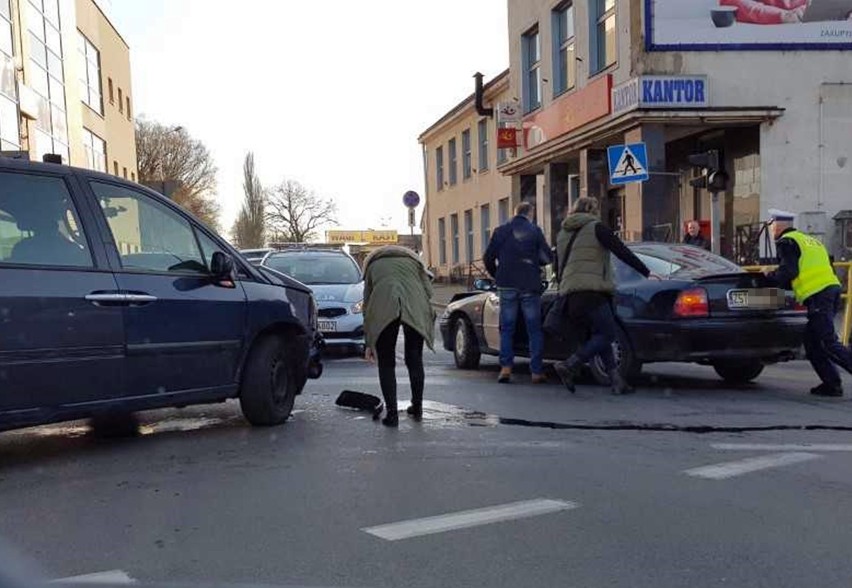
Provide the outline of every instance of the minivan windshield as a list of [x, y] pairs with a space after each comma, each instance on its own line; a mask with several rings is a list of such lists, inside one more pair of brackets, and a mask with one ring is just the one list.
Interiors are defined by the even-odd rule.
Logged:
[[282, 253], [269, 256], [264, 262], [265, 265], [285, 274], [307, 285], [329, 285], [354, 284], [361, 281], [361, 273], [356, 263], [349, 257], [343, 254]]

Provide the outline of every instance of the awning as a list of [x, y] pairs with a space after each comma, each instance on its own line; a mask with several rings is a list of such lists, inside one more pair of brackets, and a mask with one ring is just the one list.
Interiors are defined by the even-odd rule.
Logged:
[[712, 108], [667, 110], [659, 109], [644, 109], [634, 110], [601, 123], [593, 124], [555, 138], [536, 147], [520, 158], [512, 160], [497, 168], [503, 175], [513, 175], [538, 172], [544, 165], [554, 160], [601, 143], [622, 143], [621, 135], [644, 124], [661, 124], [671, 126], [701, 126], [709, 128], [724, 126], [740, 126], [750, 124], [758, 124], [776, 119], [784, 114], [785, 109], [780, 107], [717, 107]]

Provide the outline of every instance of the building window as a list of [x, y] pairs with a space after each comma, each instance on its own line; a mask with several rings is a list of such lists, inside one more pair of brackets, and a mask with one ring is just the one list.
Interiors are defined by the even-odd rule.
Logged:
[[473, 262], [474, 256], [474, 238], [473, 215], [473, 210], [466, 210], [464, 214], [464, 226], [466, 237], [466, 261], [469, 265]]
[[100, 74], [100, 57], [98, 49], [81, 33], [78, 30], [78, 49], [81, 60], [80, 85], [80, 93], [82, 102], [99, 114], [103, 114]]
[[128, 178], [128, 171], [126, 167], [123, 167], [123, 178], [126, 179]]
[[126, 98], [126, 113], [127, 119], [129, 122], [132, 118], [131, 109], [131, 103], [130, 98], [128, 95]]
[[491, 232], [491, 222], [490, 205], [486, 204], [480, 207], [480, 218], [481, 240], [481, 246], [483, 253], [487, 248], [490, 240]]
[[439, 264], [443, 266], [447, 264], [446, 233], [446, 223], [444, 218], [438, 219], [439, 247]]
[[460, 260], [459, 245], [459, 220], [457, 214], [452, 214], [450, 218], [451, 222], [452, 255], [452, 264], [458, 264]]
[[114, 174], [115, 176], [119, 176], [119, 165], [117, 161], [114, 161], [113, 164], [113, 168]]
[[20, 148], [20, 134], [17, 99], [16, 79], [14, 58], [12, 28], [10, 16], [10, 5], [9, 0], [0, 0], [0, 149], [7, 150], [16, 150]]
[[110, 105], [115, 103], [114, 92], [114, 87], [112, 78], [108, 78], [108, 91]]
[[457, 184], [457, 149], [456, 138], [451, 138], [448, 144], [449, 156], [449, 184], [452, 186]]
[[135, 172], [131, 172], [131, 180], [132, 182], [136, 182], [136, 179]]
[[509, 198], [503, 198], [498, 203], [498, 216], [499, 224], [505, 224], [509, 219]]
[[481, 173], [489, 169], [489, 158], [488, 149], [489, 145], [488, 134], [488, 123], [487, 119], [481, 119], [478, 123], [478, 164], [479, 172]]
[[437, 190], [439, 191], [443, 190], [444, 186], [444, 169], [443, 146], [436, 147], [436, 176]]
[[576, 61], [575, 40], [574, 11], [573, 2], [557, 8], [553, 13], [554, 83], [554, 97], [573, 88], [576, 82], [576, 74], [575, 65]]
[[462, 134], [462, 161], [463, 179], [470, 179], [472, 172], [472, 162], [471, 139], [470, 129], [466, 129]]
[[593, 0], [594, 7], [590, 15], [592, 19], [590, 24], [591, 38], [590, 54], [591, 58], [591, 74], [597, 73], [616, 63], [617, 59], [616, 0]]
[[88, 129], [83, 128], [83, 144], [86, 155], [87, 168], [105, 173], [107, 171], [106, 150], [106, 145], [103, 139], [102, 139]]
[[39, 96], [39, 115], [35, 123], [35, 132], [30, 136], [34, 143], [36, 160], [42, 160], [44, 155], [50, 153], [60, 155], [65, 163], [69, 161], [69, 146], [63, 61], [64, 55], [59, 15], [58, 0], [46, 0], [42, 2], [22, 2], [22, 10], [27, 10], [26, 19], [29, 37], [30, 63], [25, 82]]
[[118, 104], [119, 112], [122, 113], [124, 112], [123, 92], [121, 88], [118, 88]]
[[541, 68], [540, 35], [537, 27], [522, 36], [523, 83], [524, 108], [525, 112], [530, 112], [537, 109], [541, 106]]

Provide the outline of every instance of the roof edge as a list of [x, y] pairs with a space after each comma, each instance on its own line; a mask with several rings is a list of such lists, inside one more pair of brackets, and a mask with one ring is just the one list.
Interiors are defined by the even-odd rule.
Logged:
[[102, 8], [97, 0], [88, 0], [93, 4], [104, 19], [110, 26], [127, 49], [130, 50], [130, 46], [110, 18]]

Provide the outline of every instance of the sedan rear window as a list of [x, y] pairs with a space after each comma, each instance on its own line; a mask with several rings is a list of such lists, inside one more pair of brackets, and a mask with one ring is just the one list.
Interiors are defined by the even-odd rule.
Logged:
[[647, 265], [650, 271], [663, 277], [676, 278], [694, 278], [719, 274], [741, 273], [744, 269], [722, 257], [700, 248], [688, 245], [669, 245], [643, 244], [630, 247], [632, 251]]

